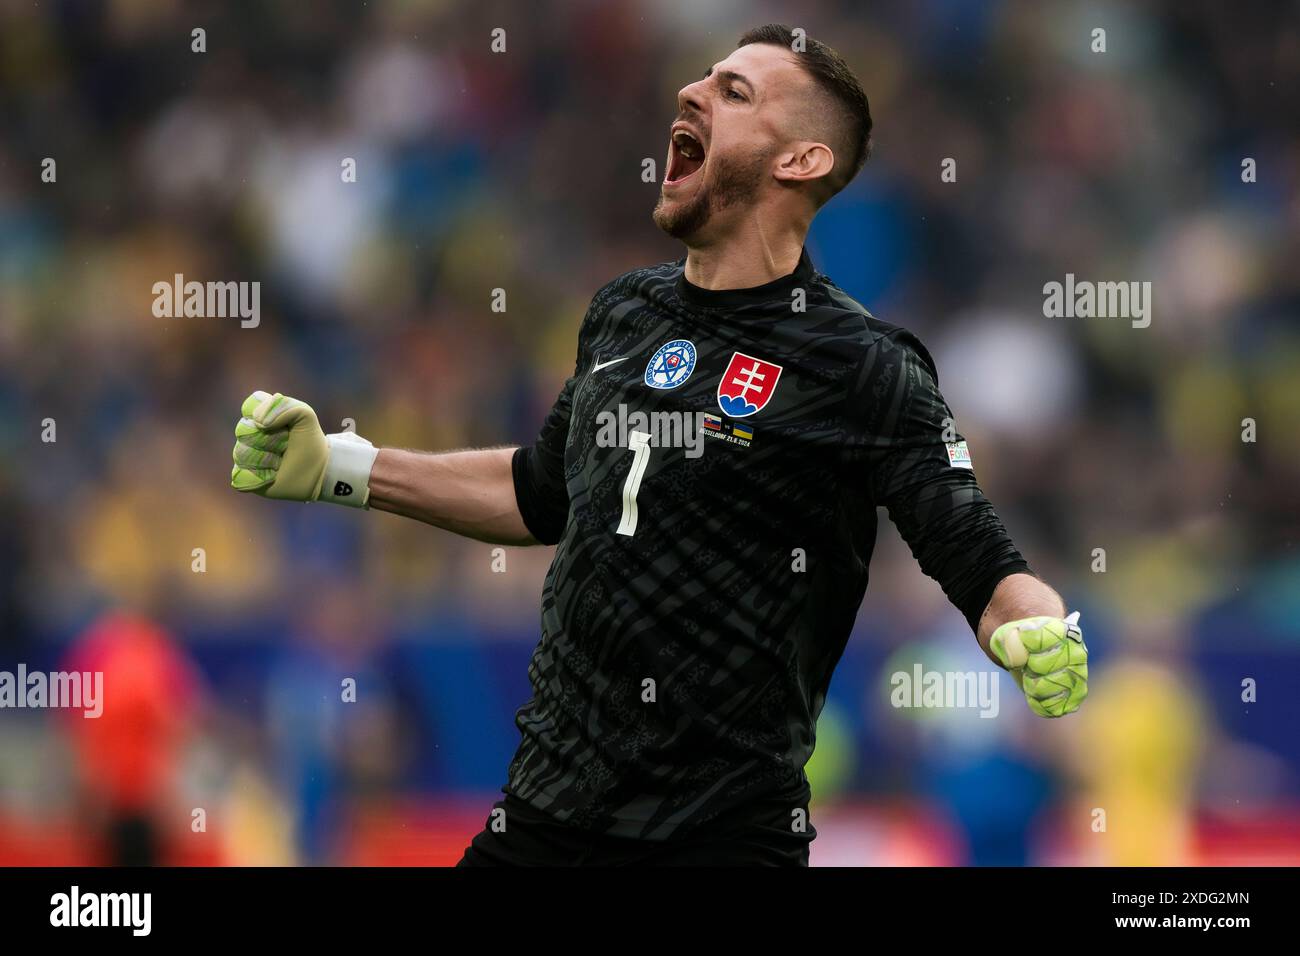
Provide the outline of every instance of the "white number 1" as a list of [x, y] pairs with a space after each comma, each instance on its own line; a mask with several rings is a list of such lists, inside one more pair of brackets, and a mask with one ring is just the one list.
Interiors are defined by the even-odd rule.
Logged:
[[638, 493], [641, 480], [647, 467], [651, 448], [649, 434], [633, 430], [628, 437], [628, 447], [634, 452], [634, 459], [629, 471], [623, 488], [622, 501], [623, 508], [621, 521], [617, 529], [618, 534], [632, 536], [636, 528], [638, 515], [636, 498]]

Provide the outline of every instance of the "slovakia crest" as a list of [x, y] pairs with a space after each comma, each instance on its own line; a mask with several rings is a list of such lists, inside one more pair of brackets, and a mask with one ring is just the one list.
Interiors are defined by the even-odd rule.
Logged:
[[644, 377], [645, 384], [655, 389], [672, 389], [684, 383], [691, 374], [696, 364], [696, 347], [688, 340], [673, 340], [660, 347], [654, 354], [647, 365]]
[[731, 418], [742, 418], [755, 414], [767, 404], [774, 392], [783, 367], [739, 352], [735, 352], [720, 381], [717, 392], [719, 407]]

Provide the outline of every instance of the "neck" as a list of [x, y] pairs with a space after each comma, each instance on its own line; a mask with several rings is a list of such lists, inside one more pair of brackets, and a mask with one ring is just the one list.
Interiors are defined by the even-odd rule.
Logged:
[[781, 218], [784, 224], [782, 228], [766, 228], [761, 217], [756, 214], [739, 228], [720, 238], [699, 242], [689, 242], [684, 274], [688, 281], [701, 288], [711, 290], [743, 289], [759, 286], [792, 273], [799, 262], [809, 223], [788, 217]]

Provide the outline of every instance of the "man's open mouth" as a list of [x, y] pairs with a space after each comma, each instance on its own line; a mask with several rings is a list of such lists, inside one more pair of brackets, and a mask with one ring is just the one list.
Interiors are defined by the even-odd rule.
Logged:
[[665, 176], [665, 185], [675, 185], [681, 183], [700, 170], [705, 161], [705, 149], [700, 140], [692, 131], [681, 126], [675, 126], [671, 133], [668, 167]]

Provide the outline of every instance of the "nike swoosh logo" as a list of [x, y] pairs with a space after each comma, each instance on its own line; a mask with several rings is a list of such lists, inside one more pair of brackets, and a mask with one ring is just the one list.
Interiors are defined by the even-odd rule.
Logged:
[[598, 371], [609, 366], [626, 360], [628, 357], [625, 356], [608, 361], [607, 362], [594, 364], [592, 368], [592, 372]]

